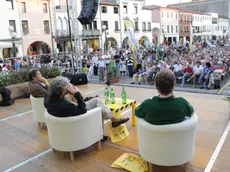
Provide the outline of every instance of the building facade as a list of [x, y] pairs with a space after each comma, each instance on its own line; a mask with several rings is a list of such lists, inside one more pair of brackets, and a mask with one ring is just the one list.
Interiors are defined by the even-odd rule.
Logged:
[[230, 36], [229, 31], [230, 27], [228, 26], [230, 26], [230, 22], [229, 18], [224, 17], [220, 16], [218, 18], [218, 31], [219, 35], [218, 33], [219, 38], [226, 37], [226, 36]]
[[49, 0], [32, 0], [28, 1], [22, 0], [18, 0], [19, 9], [19, 13], [20, 23], [22, 31], [23, 51], [24, 56], [25, 55], [42, 54], [47, 54], [51, 53], [53, 48], [52, 44], [51, 27], [51, 23], [50, 19], [51, 17]]
[[175, 43], [179, 42], [179, 10], [175, 8], [169, 8], [152, 5], [153, 6], [146, 6], [143, 8], [147, 9], [151, 9], [152, 11], [152, 22], [155, 23], [160, 23], [160, 29], [158, 37], [158, 44], [165, 42], [173, 43], [174, 41]]
[[[20, 22], [19, 17], [18, 4], [16, 0], [10, 0], [8, 1], [0, 1], [0, 14], [1, 12], [0, 19], [1, 23], [0, 36], [0, 58], [6, 58], [13, 57], [13, 52], [16, 51], [16, 56], [22, 56], [23, 54], [22, 42], [21, 37], [22, 37], [21, 32]], [[14, 28], [14, 32], [17, 34], [15, 39], [13, 40], [15, 43], [15, 50], [11, 47], [13, 47], [12, 39], [9, 29], [8, 31], [10, 25], [11, 26]]]
[[210, 40], [212, 37], [212, 16], [209, 14], [207, 14], [203, 13], [202, 16], [202, 39], [206, 40]]
[[[81, 48], [87, 52], [89, 48], [93, 48], [95, 50], [99, 48], [103, 49], [112, 47], [115, 48], [128, 45], [128, 39], [128, 33], [125, 27], [124, 20], [129, 19], [133, 24], [135, 32], [135, 40], [143, 45], [149, 45], [152, 41], [152, 31], [153, 27], [152, 18], [152, 11], [148, 9], [142, 9], [143, 0], [127, 0], [115, 1], [101, 0], [99, 5], [97, 14], [93, 22], [90, 24], [82, 26], [77, 20], [78, 26], [79, 34], [81, 38], [82, 42]], [[60, 52], [65, 52], [70, 50], [70, 43], [69, 28], [68, 17], [67, 13], [66, 0], [58, 0], [53, 6], [53, 10], [54, 12], [52, 17], [53, 21], [53, 28], [55, 35], [55, 39], [57, 47]], [[82, 6], [80, 4], [77, 11], [79, 15], [82, 7]], [[70, 21], [72, 24], [72, 15], [70, 10]], [[107, 39], [108, 47], [104, 46]]]
[[195, 10], [192, 15], [192, 25], [193, 39], [196, 43], [196, 41], [199, 41], [204, 38], [202, 38], [203, 36], [203, 17], [202, 13], [198, 12], [199, 11], [195, 12]]
[[211, 12], [212, 13], [217, 13], [221, 16], [223, 16], [229, 18], [230, 18], [230, 1], [228, 0], [208, 0], [204, 1], [193, 1], [184, 3], [180, 3], [169, 5], [168, 7], [186, 8], [192, 10], [197, 11], [201, 11], [207, 13]]
[[128, 44], [128, 35], [127, 31], [125, 27], [124, 20], [126, 19], [130, 20], [133, 24], [135, 32], [135, 38], [136, 42], [138, 42], [143, 45], [146, 46], [151, 43], [152, 43], [152, 30], [154, 27], [153, 23], [152, 22], [152, 11], [148, 9], [143, 8], [143, 1], [137, 0], [121, 0], [120, 3], [120, 8], [121, 14], [120, 12], [121, 27], [121, 31], [122, 45], [124, 46]]
[[185, 43], [186, 41], [190, 41], [191, 34], [192, 24], [192, 12], [188, 10], [184, 9], [181, 9], [179, 13], [179, 35], [180, 41], [181, 43]]

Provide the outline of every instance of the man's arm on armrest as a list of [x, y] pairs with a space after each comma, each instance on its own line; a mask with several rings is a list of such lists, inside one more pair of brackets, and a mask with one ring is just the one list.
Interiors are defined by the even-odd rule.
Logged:
[[135, 111], [135, 115], [139, 118], [144, 118], [145, 116], [144, 110], [145, 102], [141, 102], [143, 103], [141, 104], [137, 107], [136, 107]]

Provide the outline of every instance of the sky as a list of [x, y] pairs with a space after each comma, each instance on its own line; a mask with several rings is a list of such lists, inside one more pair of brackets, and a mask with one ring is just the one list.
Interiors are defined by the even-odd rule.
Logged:
[[176, 3], [183, 2], [188, 2], [192, 0], [147, 0], [149, 1], [153, 4], [161, 6], [168, 6], [166, 5]]

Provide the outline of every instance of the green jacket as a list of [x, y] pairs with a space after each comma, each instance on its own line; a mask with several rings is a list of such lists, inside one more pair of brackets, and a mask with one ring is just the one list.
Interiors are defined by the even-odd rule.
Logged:
[[151, 99], [146, 100], [140, 105], [135, 109], [135, 114], [138, 118], [142, 118], [149, 123], [155, 125], [161, 125], [172, 124], [181, 122], [185, 120], [185, 117], [189, 117], [194, 113], [194, 109], [193, 108], [189, 103], [188, 101], [181, 97], [177, 97], [177, 98], [173, 96], [166, 98], [161, 98], [157, 96], [156, 96]]

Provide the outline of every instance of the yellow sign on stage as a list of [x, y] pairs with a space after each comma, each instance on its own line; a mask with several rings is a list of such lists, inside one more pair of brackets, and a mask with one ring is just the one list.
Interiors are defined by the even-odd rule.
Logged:
[[144, 172], [148, 171], [148, 167], [147, 162], [141, 157], [133, 154], [127, 153], [125, 153], [119, 157], [111, 166], [111, 167], [116, 168], [118, 168], [126, 170], [132, 172]]
[[118, 127], [114, 128], [112, 126], [112, 122], [108, 122], [107, 125], [109, 137], [111, 138], [112, 143], [116, 143], [128, 137], [129, 135], [129, 133], [125, 124], [119, 125]]

